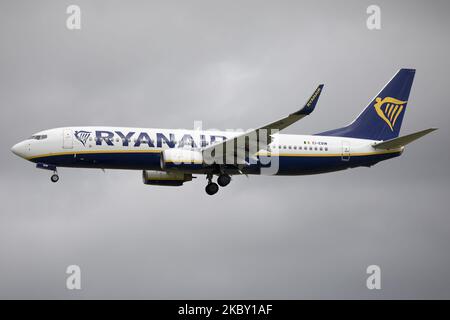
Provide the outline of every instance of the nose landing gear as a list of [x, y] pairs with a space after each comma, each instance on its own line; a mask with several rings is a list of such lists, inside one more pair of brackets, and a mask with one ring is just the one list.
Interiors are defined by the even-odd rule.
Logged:
[[43, 169], [53, 171], [53, 174], [50, 178], [53, 183], [55, 183], [59, 181], [59, 177], [57, 171], [57, 167], [54, 165], [43, 163], [37, 163], [36, 166], [39, 169]]
[[56, 172], [50, 177], [52, 178], [50, 178], [53, 183], [55, 183], [59, 181], [59, 177], [57, 173]]

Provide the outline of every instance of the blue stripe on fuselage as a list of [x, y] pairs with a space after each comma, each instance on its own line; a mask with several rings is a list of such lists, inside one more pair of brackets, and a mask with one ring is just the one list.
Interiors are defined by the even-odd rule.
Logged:
[[100, 153], [72, 154], [54, 155], [34, 158], [30, 161], [36, 162], [52, 164], [58, 167], [70, 167], [91, 168], [114, 169], [135, 169], [140, 170], [144, 169], [151, 170], [156, 168], [160, 169], [160, 153], [108, 153]]
[[362, 166], [371, 166], [381, 161], [399, 156], [401, 152], [392, 153], [378, 154], [359, 156], [351, 156], [348, 161], [343, 161], [341, 156], [316, 156], [312, 157], [298, 156], [281, 156], [279, 160], [279, 168], [278, 175], [303, 175], [323, 173], [337, 171]]
[[[53, 155], [33, 158], [31, 162], [51, 164], [60, 167], [98, 168], [107, 169], [123, 169], [146, 170], [160, 170], [160, 153], [150, 153], [143, 152], [135, 153], [131, 152], [121, 153], [102, 153], [98, 153]], [[278, 175], [298, 175], [322, 173], [336, 171], [359, 166], [370, 166], [384, 160], [399, 156], [401, 152], [390, 153], [356, 156], [351, 156], [348, 161], [343, 161], [340, 156], [284, 156], [282, 155], [278, 157], [279, 163]], [[242, 172], [246, 173], [253, 174], [258, 174], [262, 165], [258, 163], [249, 167]]]

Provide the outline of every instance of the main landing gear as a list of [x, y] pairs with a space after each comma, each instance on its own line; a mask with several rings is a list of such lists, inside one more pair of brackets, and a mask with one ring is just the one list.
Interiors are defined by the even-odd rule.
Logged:
[[223, 187], [227, 186], [231, 181], [231, 177], [229, 175], [225, 174], [220, 174], [217, 180], [217, 183], [212, 182], [213, 175], [208, 173], [207, 177], [208, 183], [206, 187], [205, 188], [206, 193], [209, 195], [213, 195], [217, 193], [219, 189], [219, 184], [222, 188]]
[[206, 193], [209, 195], [213, 195], [218, 192], [219, 188], [218, 184], [217, 184], [213, 182], [208, 182], [207, 186], [205, 188]]
[[229, 175], [225, 174], [220, 174], [217, 180], [218, 185], [222, 187], [224, 187], [228, 185], [231, 181], [231, 177]]

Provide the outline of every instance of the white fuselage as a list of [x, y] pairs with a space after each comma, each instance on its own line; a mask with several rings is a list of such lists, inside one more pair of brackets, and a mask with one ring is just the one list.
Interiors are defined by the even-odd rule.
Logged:
[[[70, 167], [153, 170], [161, 170], [159, 156], [164, 150], [180, 148], [197, 150], [236, 136], [243, 132], [170, 129], [107, 127], [67, 127], [42, 131], [15, 145], [12, 149], [14, 153], [28, 160], [38, 163], [47, 163], [60, 167]], [[372, 140], [312, 135], [300, 135], [274, 134], [268, 150], [264, 150], [262, 154], [270, 151], [272, 156], [279, 157], [280, 174], [293, 175], [326, 172], [344, 169], [348, 167], [365, 166], [401, 154], [402, 148], [388, 151], [381, 151], [374, 149], [372, 145], [377, 142]], [[257, 171], [248, 173], [260, 173]]]

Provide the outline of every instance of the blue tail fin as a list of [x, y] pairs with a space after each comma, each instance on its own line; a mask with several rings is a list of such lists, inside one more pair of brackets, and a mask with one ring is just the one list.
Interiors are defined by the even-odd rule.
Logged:
[[317, 134], [317, 135], [336, 136], [366, 139], [377, 140], [386, 140], [398, 137], [402, 123], [415, 73], [415, 69], [400, 69], [396, 74], [385, 86], [380, 92], [369, 104], [363, 111], [352, 123], [345, 127]]

